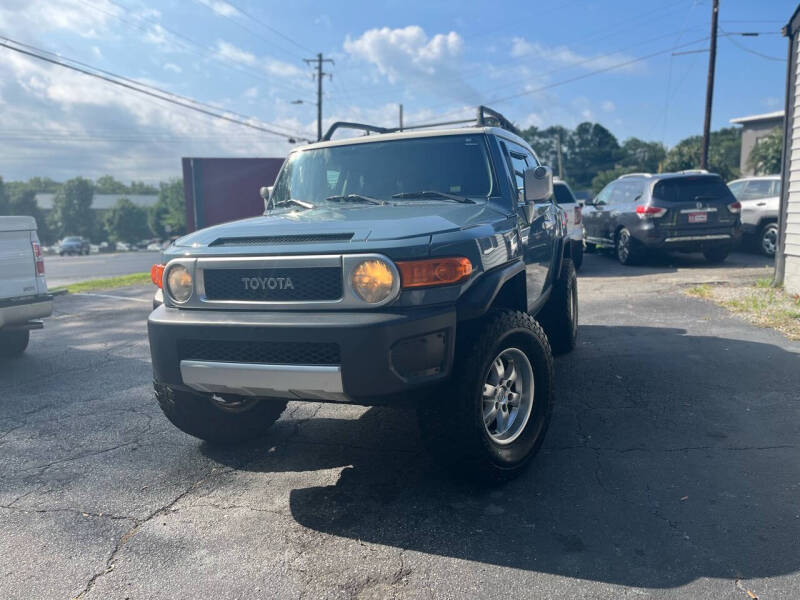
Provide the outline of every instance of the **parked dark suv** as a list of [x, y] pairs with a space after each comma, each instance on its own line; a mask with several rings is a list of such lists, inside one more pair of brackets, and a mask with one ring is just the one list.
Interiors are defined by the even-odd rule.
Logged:
[[[183, 431], [212, 442], [242, 441], [262, 433], [292, 400], [417, 407], [422, 438], [443, 460], [464, 466], [471, 475], [505, 479], [519, 472], [541, 445], [550, 418], [554, 382], [551, 352], [571, 351], [577, 336], [577, 283], [566, 237], [564, 212], [553, 200], [552, 174], [503, 116], [481, 107], [476, 128], [397, 132], [360, 124], [335, 124], [322, 141], [291, 152], [266, 199], [265, 216], [215, 226], [183, 237], [163, 253], [166, 264], [153, 267], [162, 302], [149, 317], [148, 326], [157, 400], [167, 417]], [[379, 134], [331, 141], [337, 126], [365, 129]]]
[[592, 252], [597, 246], [611, 247], [622, 264], [635, 264], [643, 260], [648, 249], [688, 252], [702, 252], [709, 262], [721, 262], [727, 257], [734, 242], [741, 234], [740, 212], [741, 205], [732, 194], [720, 176], [703, 171], [687, 171], [676, 173], [652, 174], [627, 174], [608, 184], [584, 210], [583, 219], [587, 251]]

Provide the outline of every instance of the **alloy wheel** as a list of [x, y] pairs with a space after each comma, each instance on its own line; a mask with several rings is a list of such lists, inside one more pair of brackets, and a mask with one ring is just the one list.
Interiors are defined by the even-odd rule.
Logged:
[[519, 437], [524, 430], [531, 416], [534, 402], [534, 374], [530, 361], [524, 352], [516, 348], [506, 348], [492, 362], [485, 376], [482, 395], [483, 405], [483, 422], [487, 433], [494, 442], [501, 445], [510, 444]]

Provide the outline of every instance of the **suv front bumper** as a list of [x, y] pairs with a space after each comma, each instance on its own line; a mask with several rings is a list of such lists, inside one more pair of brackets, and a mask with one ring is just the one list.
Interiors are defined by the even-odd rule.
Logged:
[[232, 395], [346, 402], [369, 405], [393, 403], [409, 393], [448, 378], [452, 367], [456, 328], [456, 311], [452, 306], [391, 312], [286, 312], [190, 310], [158, 306], [147, 320], [155, 382], [176, 388]]

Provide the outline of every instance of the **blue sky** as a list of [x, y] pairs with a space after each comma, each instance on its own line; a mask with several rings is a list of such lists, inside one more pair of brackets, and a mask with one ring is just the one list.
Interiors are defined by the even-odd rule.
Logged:
[[[3, 0], [0, 10], [0, 35], [183, 95], [297, 135], [314, 137], [316, 110], [312, 104], [292, 104], [292, 100], [314, 101], [315, 84], [304, 60], [321, 51], [336, 62], [326, 67], [334, 79], [325, 79], [325, 123], [343, 118], [393, 126], [397, 120], [397, 104], [403, 102], [406, 123], [469, 116], [477, 103], [488, 103], [522, 126], [574, 125], [585, 120], [601, 122], [621, 140], [631, 136], [672, 144], [702, 129], [707, 52], [671, 56], [671, 47], [683, 51], [707, 48], [712, 0], [498, 2], [345, 2], [220, 0]], [[180, 174], [180, 156], [285, 156], [292, 146], [283, 139], [202, 116], [0, 48], [0, 176], [8, 180], [44, 175], [60, 179], [109, 173], [123, 180], [155, 181]], [[730, 118], [782, 109], [787, 39], [778, 34], [797, 5], [789, 0], [721, 0], [713, 128], [728, 126]], [[739, 32], [761, 32], [757, 38], [728, 35]]]

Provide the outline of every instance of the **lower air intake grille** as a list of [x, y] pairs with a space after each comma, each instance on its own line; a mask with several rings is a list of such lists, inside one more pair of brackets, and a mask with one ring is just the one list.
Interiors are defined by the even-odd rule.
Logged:
[[179, 360], [194, 360], [247, 363], [301, 365], [340, 365], [340, 355], [338, 343], [300, 342], [222, 341], [193, 340], [180, 340], [178, 344]]

